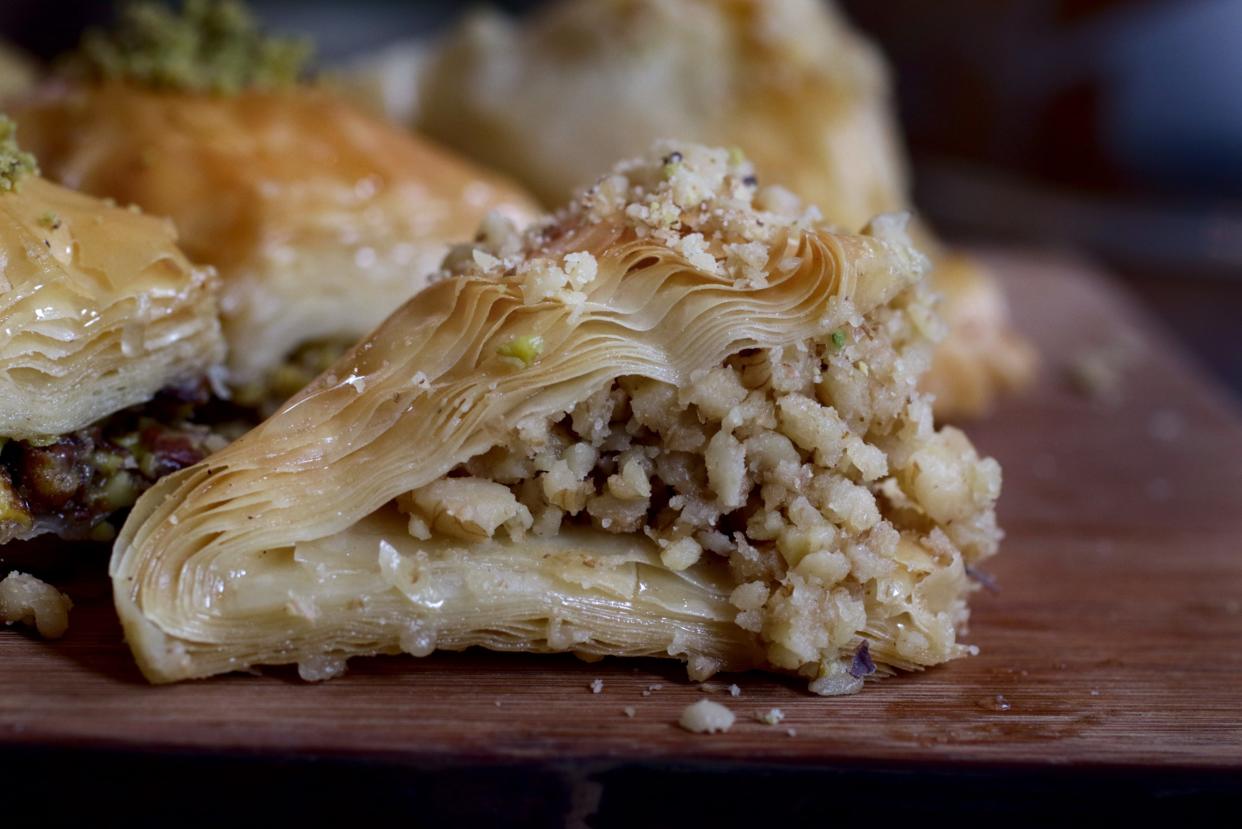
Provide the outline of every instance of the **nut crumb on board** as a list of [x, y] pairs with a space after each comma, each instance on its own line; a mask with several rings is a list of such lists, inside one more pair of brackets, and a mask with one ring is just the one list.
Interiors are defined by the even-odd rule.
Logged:
[[766, 711], [757, 713], [755, 717], [758, 722], [773, 726], [777, 725], [784, 720], [785, 716], [782, 710], [778, 708], [773, 708]]
[[735, 720], [735, 716], [732, 711], [720, 704], [707, 699], [702, 699], [684, 708], [678, 723], [682, 728], [693, 733], [719, 733], [727, 732], [732, 726]]
[[1084, 396], [1098, 402], [1117, 404], [1121, 401], [1125, 376], [1137, 360], [1138, 350], [1133, 343], [1123, 340], [1080, 349], [1070, 359], [1065, 368], [1068, 381], [1074, 389]]
[[595, 694], [599, 694], [603, 692], [604, 688], [604, 683], [602, 679], [597, 678], [592, 680], [589, 686], [592, 693]]
[[628, 718], [634, 718], [636, 714], [636, 708], [632, 706], [627, 706], [622, 709], [624, 714]]
[[45, 638], [52, 639], [61, 637], [67, 630], [72, 603], [69, 597], [34, 576], [14, 571], [8, 574], [0, 583], [0, 621], [7, 625], [18, 623], [34, 626], [39, 634]]

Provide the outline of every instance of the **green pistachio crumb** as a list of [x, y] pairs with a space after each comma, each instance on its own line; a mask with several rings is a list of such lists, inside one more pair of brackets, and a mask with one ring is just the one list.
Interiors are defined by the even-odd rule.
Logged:
[[113, 541], [116, 537], [116, 530], [113, 525], [105, 521], [98, 524], [91, 528], [89, 536], [91, 541], [105, 543]]
[[49, 210], [41, 214], [38, 220], [39, 225], [51, 230], [57, 230], [61, 225], [61, 218], [53, 211]]
[[28, 174], [38, 174], [38, 165], [33, 155], [21, 150], [16, 140], [16, 124], [5, 115], [0, 115], [0, 191], [16, 191], [19, 187], [21, 178]]
[[745, 162], [746, 158], [745, 154], [741, 148], [737, 146], [731, 146], [728, 151], [728, 161], [731, 166], [739, 166]]
[[70, 67], [97, 79], [119, 79], [155, 88], [233, 95], [247, 88], [274, 88], [296, 83], [311, 52], [308, 42], [298, 39], [269, 37], [261, 33], [256, 19], [240, 0], [185, 0], [179, 11], [152, 0], [143, 0], [125, 5], [113, 30], [91, 30], [83, 37], [78, 53], [70, 62]]
[[683, 153], [675, 150], [663, 158], [662, 177], [666, 180], [671, 178], [680, 167], [684, 159]]
[[27, 528], [31, 526], [33, 519], [22, 499], [13, 486], [8, 471], [0, 465], [0, 526], [6, 523], [15, 524]]
[[847, 336], [843, 328], [832, 331], [831, 338], [834, 348], [839, 350], [845, 346], [847, 340]]
[[539, 358], [542, 353], [544, 345], [543, 338], [537, 335], [523, 335], [515, 338], [498, 347], [497, 352], [501, 357], [518, 360], [526, 367], [533, 365]]

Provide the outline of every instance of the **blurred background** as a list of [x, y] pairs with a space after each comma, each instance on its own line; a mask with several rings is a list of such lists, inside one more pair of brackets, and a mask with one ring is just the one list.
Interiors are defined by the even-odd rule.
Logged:
[[[1242, 340], [1236, 333], [1242, 302], [1242, 24], [1241, 0], [840, 0], [854, 22], [877, 42], [893, 66], [901, 119], [913, 164], [916, 202], [933, 224], [952, 240], [1019, 244], [1077, 251], [1103, 263], [1120, 276], [1216, 375], [1242, 395]], [[316, 40], [318, 60], [326, 67], [346, 63], [395, 43], [433, 34], [451, 23], [470, 3], [380, 0], [252, 0], [252, 6], [274, 30], [308, 34]], [[44, 61], [74, 46], [84, 26], [108, 21], [113, 4], [102, 0], [4, 0], [0, 5], [0, 37]], [[492, 4], [521, 15], [540, 3], [536, 0], [509, 0]]]

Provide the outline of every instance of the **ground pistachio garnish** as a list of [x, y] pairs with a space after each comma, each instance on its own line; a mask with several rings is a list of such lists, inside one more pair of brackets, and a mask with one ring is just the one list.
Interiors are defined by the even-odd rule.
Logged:
[[683, 153], [676, 151], [672, 152], [663, 158], [662, 177], [667, 180], [673, 176], [683, 161]]
[[501, 357], [519, 360], [524, 366], [528, 367], [534, 364], [542, 353], [544, 345], [543, 338], [537, 335], [523, 335], [512, 339], [497, 348], [497, 352]]
[[834, 347], [839, 350], [846, 344], [847, 336], [843, 329], [837, 329], [832, 332], [831, 339]]
[[83, 37], [78, 54], [71, 58], [69, 68], [100, 79], [120, 79], [158, 88], [231, 95], [248, 88], [274, 88], [296, 83], [312, 50], [307, 40], [271, 37], [262, 33], [253, 15], [240, 0], [185, 0], [179, 12], [158, 2], [146, 0], [123, 6], [118, 22], [111, 30], [91, 30]]
[[20, 180], [26, 174], [38, 174], [38, 166], [33, 154], [21, 150], [16, 140], [16, 125], [7, 115], [0, 115], [0, 191], [14, 191], [18, 189]]

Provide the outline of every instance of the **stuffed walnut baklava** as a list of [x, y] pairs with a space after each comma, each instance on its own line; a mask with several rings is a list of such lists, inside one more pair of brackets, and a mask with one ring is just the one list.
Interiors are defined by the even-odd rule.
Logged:
[[932, 665], [968, 652], [956, 639], [967, 618], [968, 567], [995, 552], [1000, 534], [993, 518], [1001, 471], [954, 428], [934, 429], [929, 400], [917, 387], [942, 328], [924, 279], [928, 261], [909, 243], [902, 216], [880, 216], [859, 236], [824, 227], [816, 210], [757, 197], [752, 165], [723, 150], [666, 142], [643, 158], [620, 165], [561, 211], [523, 233], [490, 221], [477, 244], [454, 249], [440, 277], [265, 423], [206, 462], [166, 478], [140, 501], [117, 541], [111, 567], [117, 607], [138, 662], [150, 681], [165, 682], [276, 663], [297, 663], [304, 678], [332, 677], [354, 655], [466, 648], [679, 658], [694, 677], [757, 667], [800, 673], [822, 694], [856, 691], [864, 675]]
[[11, 120], [0, 118], [0, 559], [7, 543], [49, 533], [68, 539], [111, 540], [115, 531], [109, 520], [161, 476], [199, 461], [224, 441], [192, 421], [194, 404], [205, 400], [209, 376], [224, 359], [213, 272], [191, 264], [175, 244], [175, 232], [170, 222], [66, 190], [39, 177], [33, 157], [17, 148]]
[[[657, 138], [670, 137], [738, 146], [763, 174], [762, 184], [784, 186], [820, 208], [831, 222], [854, 232], [877, 213], [907, 208], [909, 190], [899, 135], [891, 113], [889, 82], [882, 56], [824, 0], [571, 0], [550, 3], [519, 24], [493, 12], [472, 16], [422, 63], [416, 124], [427, 133], [520, 180], [550, 204], [558, 204], [617, 158], [640, 152]], [[928, 378], [938, 416], [980, 415], [1000, 393], [1025, 386], [1037, 362], [1030, 346], [1013, 331], [1003, 294], [985, 267], [960, 254], [943, 253], [925, 228], [913, 227], [912, 234], [933, 258], [932, 288], [942, 294], [950, 329], [943, 358], [938, 355]]]
[[515, 219], [531, 215], [529, 200], [515, 187], [398, 128], [363, 113], [327, 91], [297, 82], [303, 49], [295, 42], [262, 36], [240, 4], [215, 0], [189, 0], [179, 14], [154, 3], [129, 6], [115, 31], [89, 35], [66, 77], [47, 87], [15, 116], [48, 175], [66, 185], [173, 218], [190, 257], [216, 266], [221, 275], [223, 325], [229, 348], [229, 382], [238, 401], [263, 409], [288, 397], [421, 287], [454, 241], [471, 236], [483, 217], [495, 209]]

